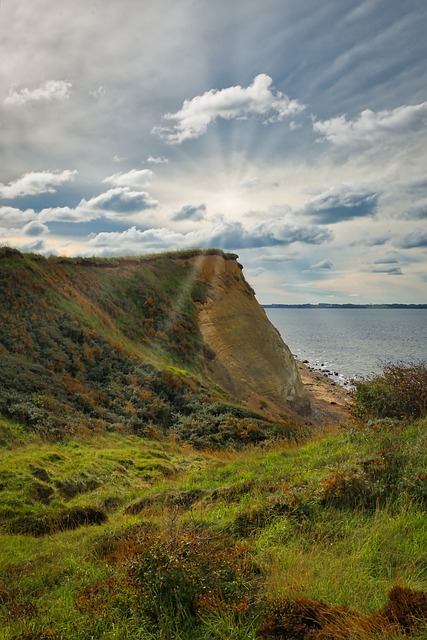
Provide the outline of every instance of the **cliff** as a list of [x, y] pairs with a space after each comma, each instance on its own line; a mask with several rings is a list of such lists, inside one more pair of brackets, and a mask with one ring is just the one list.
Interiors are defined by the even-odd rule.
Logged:
[[[195, 442], [208, 432], [211, 444], [221, 439], [227, 430], [232, 440], [259, 440], [265, 437], [263, 420], [304, 425], [302, 416], [310, 408], [296, 365], [288, 349], [256, 300], [252, 290], [244, 278], [236, 256], [216, 250], [179, 252], [159, 255], [122, 258], [48, 258], [3, 247], [0, 254], [0, 412], [36, 429], [58, 434], [72, 430], [126, 429], [143, 434], [153, 429], [172, 430], [181, 438]], [[242, 421], [250, 418], [252, 427], [249, 432]]]
[[198, 324], [210, 357], [204, 358], [204, 368], [209, 378], [254, 409], [278, 417], [289, 414], [289, 406], [302, 413], [310, 409], [294, 358], [278, 332], [269, 321], [263, 309], [257, 302], [253, 291], [243, 276], [241, 267], [236, 259], [224, 259], [223, 254], [194, 257], [198, 278], [208, 285], [207, 301], [198, 305]]

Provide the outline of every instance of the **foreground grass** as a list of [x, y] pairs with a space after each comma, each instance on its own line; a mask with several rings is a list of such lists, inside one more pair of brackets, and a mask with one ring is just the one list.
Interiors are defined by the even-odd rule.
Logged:
[[[51, 443], [27, 434], [17, 424], [1, 422], [0, 503], [0, 637], [6, 640], [52, 639], [184, 639], [282, 637], [309, 637], [285, 634], [277, 620], [277, 602], [286, 603], [312, 599], [354, 610], [367, 617], [385, 606], [390, 590], [398, 586], [427, 592], [427, 556], [426, 419], [406, 426], [390, 421], [354, 426], [300, 446], [279, 445], [265, 450], [254, 447], [237, 452], [198, 452], [170, 441], [149, 440], [115, 433]], [[354, 619], [327, 638], [405, 638], [405, 631], [398, 628], [370, 628]], [[71, 520], [77, 509], [86, 509], [87, 520]], [[420, 640], [427, 635], [421, 623], [411, 636]], [[105, 517], [91, 523], [90, 514], [96, 511]], [[49, 530], [40, 526], [49, 521]]]

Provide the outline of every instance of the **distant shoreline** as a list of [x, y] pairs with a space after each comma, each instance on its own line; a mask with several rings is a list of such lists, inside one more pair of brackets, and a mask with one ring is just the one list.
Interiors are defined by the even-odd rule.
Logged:
[[427, 304], [402, 304], [398, 303], [388, 304], [349, 304], [320, 303], [316, 304], [307, 303], [305, 304], [260, 304], [264, 308], [287, 308], [310, 309], [427, 309]]

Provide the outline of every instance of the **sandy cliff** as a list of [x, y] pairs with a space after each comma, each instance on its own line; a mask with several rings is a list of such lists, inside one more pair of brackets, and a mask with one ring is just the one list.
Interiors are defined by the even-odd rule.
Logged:
[[209, 378], [254, 409], [270, 415], [275, 418], [288, 417], [294, 412], [306, 415], [311, 409], [295, 360], [278, 332], [269, 321], [263, 309], [257, 301], [253, 291], [244, 278], [241, 267], [234, 256], [228, 255], [201, 255], [194, 258], [196, 277], [207, 284], [207, 293], [205, 301], [199, 304], [198, 321], [206, 348], [203, 362], [206, 374]]

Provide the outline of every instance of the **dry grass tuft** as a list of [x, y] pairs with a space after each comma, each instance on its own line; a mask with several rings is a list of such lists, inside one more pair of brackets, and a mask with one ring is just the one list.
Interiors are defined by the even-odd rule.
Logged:
[[341, 606], [331, 606], [320, 600], [304, 598], [291, 599], [284, 597], [275, 597], [265, 602], [261, 613], [263, 620], [258, 630], [257, 639], [304, 640], [368, 640], [381, 637], [388, 638], [402, 634], [409, 637], [427, 627], [427, 593], [402, 587], [394, 587], [390, 593], [388, 602], [381, 610], [372, 616], [368, 616]]

